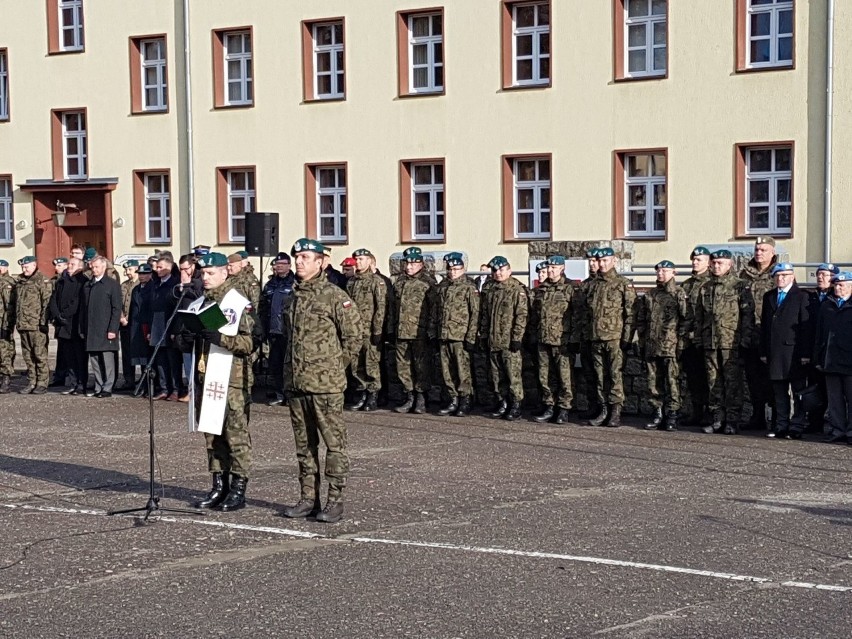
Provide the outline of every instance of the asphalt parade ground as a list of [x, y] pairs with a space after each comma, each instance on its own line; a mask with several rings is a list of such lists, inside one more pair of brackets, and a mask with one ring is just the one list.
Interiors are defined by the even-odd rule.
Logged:
[[[121, 396], [100, 400], [49, 394], [41, 397], [9, 395], [0, 398], [0, 635], [4, 637], [353, 637], [485, 637], [849, 637], [852, 607], [852, 448], [809, 441], [775, 441], [756, 436], [706, 435], [695, 431], [645, 432], [637, 419], [618, 429], [499, 421], [476, 415], [462, 419], [377, 412], [348, 414], [352, 469], [345, 520], [335, 525], [281, 518], [279, 510], [297, 499], [296, 465], [287, 408], [254, 405], [251, 421], [256, 467], [248, 488], [249, 507], [234, 514], [153, 516], [147, 523], [135, 516], [105, 516], [107, 510], [145, 506], [148, 490], [147, 401]], [[209, 488], [202, 435], [186, 432], [186, 404], [156, 402], [156, 428], [164, 507], [183, 508]]]

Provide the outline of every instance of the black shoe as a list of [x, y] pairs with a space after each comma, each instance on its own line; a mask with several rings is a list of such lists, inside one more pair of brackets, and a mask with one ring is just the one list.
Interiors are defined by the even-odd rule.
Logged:
[[353, 403], [352, 403], [346, 407], [347, 410], [356, 411], [361, 409], [365, 404], [367, 400], [367, 391], [359, 391], [355, 394]]
[[394, 412], [399, 413], [408, 413], [412, 408], [414, 404], [414, 392], [410, 391], [406, 393], [406, 401], [399, 405], [394, 408]]
[[538, 415], [534, 417], [535, 421], [540, 423], [544, 423], [549, 421], [553, 418], [554, 414], [554, 409], [553, 405], [545, 405], [543, 411]]
[[459, 408], [459, 397], [455, 396], [451, 398], [450, 403], [446, 406], [437, 411], [439, 415], [447, 416], [448, 415], [455, 414]]
[[80, 390], [76, 386], [62, 392], [62, 395], [75, 395], [79, 394]]
[[721, 419], [716, 418], [718, 419], [714, 419], [713, 423], [706, 426], [702, 428], [702, 431], [707, 434], [712, 434], [720, 432], [723, 428], [723, 424]]
[[565, 424], [568, 420], [570, 415], [570, 411], [568, 409], [560, 408], [553, 422], [553, 423], [558, 424]]
[[844, 443], [846, 440], [846, 436], [842, 434], [829, 434], [822, 440], [826, 443]]
[[415, 414], [425, 414], [426, 410], [426, 398], [425, 393], [421, 392], [415, 392], [415, 403], [414, 408], [412, 412]]
[[319, 498], [308, 498], [302, 497], [295, 505], [284, 508], [281, 513], [283, 517], [290, 518], [303, 518], [311, 515], [316, 516], [319, 512], [321, 507]]
[[738, 433], [738, 429], [736, 425], [730, 423], [726, 423], [724, 427], [723, 433], [727, 435], [735, 435]]
[[672, 411], [667, 414], [666, 419], [664, 430], [670, 432], [678, 430], [678, 423], [679, 415], [677, 411]]
[[317, 514], [315, 521], [327, 523], [337, 523], [343, 518], [344, 508], [342, 501], [335, 501], [333, 502], [328, 502], [323, 510]]
[[285, 403], [285, 398], [283, 394], [277, 393], [267, 401], [267, 406], [279, 406]]
[[621, 421], [622, 405], [618, 404], [613, 404], [610, 408], [610, 415], [608, 420], [604, 425], [611, 428], [616, 428], [621, 426]]
[[463, 417], [467, 415], [470, 411], [471, 407], [471, 398], [468, 396], [461, 396], [458, 400], [458, 408], [455, 412], [454, 415], [458, 417]]
[[645, 430], [655, 430], [659, 428], [663, 422], [663, 415], [662, 408], [658, 407], [655, 411], [654, 417], [650, 422], [645, 425]]
[[505, 419], [509, 421], [513, 421], [518, 420], [521, 415], [521, 411], [520, 402], [514, 400], [505, 415]]
[[227, 496], [229, 488], [229, 477], [227, 473], [212, 473], [212, 487], [210, 491], [204, 499], [194, 504], [194, 507], [204, 509], [215, 509], [224, 501]]
[[504, 399], [500, 399], [498, 403], [490, 414], [491, 417], [496, 418], [502, 418], [506, 413], [508, 409], [508, 402]]
[[605, 423], [609, 416], [609, 411], [607, 405], [600, 406], [599, 412], [596, 417], [590, 419], [587, 423], [592, 426], [601, 426]]
[[220, 509], [224, 512], [236, 511], [245, 507], [245, 495], [248, 479], [240, 476], [234, 476], [230, 483], [230, 489], [225, 500], [222, 503]]
[[94, 396], [97, 398], [108, 398], [112, 397], [112, 393], [111, 392], [101, 391]]
[[371, 412], [377, 410], [377, 398], [378, 392], [369, 392], [367, 396], [366, 402], [362, 406], [361, 410], [365, 412]]
[[93, 389], [85, 391], [85, 396], [88, 397], [94, 397], [97, 395], [97, 391], [96, 391]]

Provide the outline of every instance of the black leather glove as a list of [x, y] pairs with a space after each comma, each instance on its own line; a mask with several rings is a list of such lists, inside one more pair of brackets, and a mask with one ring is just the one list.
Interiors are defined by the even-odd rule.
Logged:
[[217, 330], [204, 329], [199, 335], [206, 341], [221, 347], [221, 340], [222, 334]]
[[374, 346], [379, 347], [382, 343], [382, 335], [380, 334], [374, 334], [376, 335], [371, 335], [370, 339], [370, 343]]
[[474, 353], [476, 350], [476, 344], [472, 342], [464, 342], [464, 350], [468, 352], [469, 353]]
[[509, 346], [509, 350], [513, 353], [517, 353], [521, 351], [522, 347], [522, 342], [520, 341], [511, 341]]
[[629, 341], [625, 340], [621, 340], [620, 342], [620, 346], [623, 351], [627, 351], [631, 348], [633, 343]]

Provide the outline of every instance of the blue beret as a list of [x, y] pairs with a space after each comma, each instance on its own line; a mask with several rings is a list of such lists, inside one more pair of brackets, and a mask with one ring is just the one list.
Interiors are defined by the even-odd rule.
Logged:
[[674, 269], [675, 265], [672, 261], [668, 260], [662, 260], [655, 265], [655, 270], [664, 269]]
[[852, 272], [844, 271], [835, 275], [832, 279], [832, 283], [841, 282], [852, 282]]
[[422, 250], [418, 247], [408, 247], [403, 252], [403, 262], [422, 262], [423, 260]]
[[565, 260], [564, 256], [560, 255], [555, 255], [550, 257], [547, 261], [548, 265], [555, 265], [560, 266], [565, 265]]
[[0, 266], [4, 267], [8, 267], [9, 265], [8, 261], [4, 260], [5, 259], [0, 259]]
[[696, 246], [693, 250], [690, 255], [690, 259], [695, 258], [693, 257], [705, 255], [710, 256], [711, 252], [706, 247], [702, 246]]
[[137, 273], [141, 275], [142, 274], [152, 274], [153, 269], [152, 269], [151, 265], [147, 264], [148, 263], [144, 263], [140, 265], [139, 266]]
[[602, 257], [610, 257], [615, 255], [614, 250], [610, 247], [602, 247], [597, 250], [597, 257], [601, 258]]
[[228, 259], [224, 254], [216, 252], [211, 252], [206, 255], [202, 256], [198, 259], [197, 263], [200, 268], [217, 267], [225, 267], [228, 263]]
[[827, 271], [835, 275], [840, 272], [839, 267], [832, 263], [821, 263], [817, 269], [817, 272], [822, 271]]
[[490, 268], [494, 271], [504, 266], [509, 265], [509, 261], [503, 256], [494, 256], [488, 264]]
[[23, 265], [36, 262], [36, 257], [31, 255], [22, 258], [18, 260], [18, 265]]
[[733, 257], [732, 252], [726, 249], [721, 249], [714, 252], [710, 255], [711, 259], [732, 259]]
[[794, 268], [793, 264], [788, 262], [782, 262], [784, 263], [779, 263], [774, 266], [771, 272], [773, 276], [781, 272], [793, 272]]
[[301, 238], [295, 242], [291, 250], [291, 255], [295, 257], [297, 253], [304, 252], [312, 252], [320, 254], [325, 254], [327, 248], [320, 242], [316, 240], [308, 238]]
[[550, 263], [546, 260], [541, 262], [540, 262], [535, 266], [536, 273], [540, 273], [542, 271], [546, 269], [549, 264]]

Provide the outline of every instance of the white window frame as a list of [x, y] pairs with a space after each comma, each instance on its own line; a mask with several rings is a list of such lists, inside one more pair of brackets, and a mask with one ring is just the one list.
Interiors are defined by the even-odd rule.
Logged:
[[[513, 174], [513, 217], [514, 237], [518, 239], [545, 239], [551, 237], [553, 221], [552, 214], [552, 198], [549, 207], [542, 207], [542, 193], [546, 188], [552, 194], [552, 159], [545, 157], [513, 158], [512, 170]], [[535, 162], [535, 180], [518, 180], [520, 162]], [[519, 193], [520, 189], [532, 189], [534, 193], [534, 203], [532, 209], [519, 209]], [[535, 226], [533, 232], [520, 233], [519, 228], [519, 214], [532, 212]], [[541, 167], [541, 162], [548, 162], [550, 166], [550, 179], [540, 179]], [[550, 223], [548, 231], [542, 231], [542, 214], [547, 211]]]
[[[165, 38], [142, 39], [139, 43], [141, 73], [142, 111], [150, 112], [165, 111], [168, 107], [167, 78], [167, 64]], [[156, 45], [160, 57], [149, 59], [146, 56], [148, 45]], [[148, 92], [151, 88], [156, 91], [157, 99], [155, 103], [148, 104]], [[147, 73], [148, 69], [153, 69], [156, 77], [155, 81], [152, 85], [147, 83]]]
[[[253, 50], [252, 35], [250, 31], [233, 31], [223, 33], [223, 52], [224, 60], [223, 75], [224, 103], [228, 106], [244, 106], [253, 104]], [[239, 78], [229, 78], [229, 67], [231, 62], [239, 63]], [[231, 100], [230, 89], [233, 84], [238, 87], [239, 98]], [[239, 42], [239, 51], [231, 52], [230, 45], [232, 41]]]
[[9, 94], [8, 71], [8, 56], [6, 50], [0, 50], [0, 121], [5, 121], [9, 119]]
[[[408, 48], [409, 70], [409, 93], [416, 94], [440, 93], [444, 90], [443, 75], [444, 64], [443, 39], [443, 12], [429, 12], [408, 15], [408, 31], [409, 39]], [[429, 24], [429, 36], [416, 36], [414, 26], [416, 19], [428, 18]], [[418, 46], [426, 46], [427, 58], [425, 63], [415, 64], [414, 49]], [[427, 77], [427, 84], [422, 87], [415, 87], [415, 70], [426, 69]], [[441, 26], [441, 33], [434, 34], [435, 18], [440, 18]], [[440, 67], [442, 75], [442, 80], [439, 84], [436, 79], [437, 71]], [[436, 50], [440, 47], [441, 53], [439, 62], [437, 59]]]
[[13, 196], [12, 183], [11, 178], [4, 177], [0, 179], [0, 244], [14, 244]]
[[[443, 163], [430, 163], [412, 163], [410, 167], [411, 183], [411, 236], [413, 240], [441, 240], [445, 239], [446, 221], [444, 207], [438, 204], [439, 194], [443, 197], [445, 187], [444, 182], [446, 178]], [[432, 182], [428, 184], [417, 184], [416, 176], [417, 168], [429, 167]], [[416, 207], [417, 195], [424, 193], [428, 194], [430, 203], [429, 211], [417, 211]], [[429, 216], [431, 233], [417, 233], [417, 218]], [[436, 181], [436, 167], [441, 167], [441, 182]], [[438, 218], [442, 218], [442, 225], [445, 232], [438, 232]]]
[[[747, 68], [753, 69], [791, 66], [793, 62], [793, 49], [795, 45], [795, 17], [793, 0], [772, 0], [772, 4], [760, 5], [754, 5], [752, 0], [748, 0], [748, 5], [746, 13], [746, 50]], [[766, 13], [770, 14], [770, 34], [766, 36], [752, 36], [752, 16]], [[763, 62], [755, 62], [751, 60], [752, 50], [752, 43], [758, 40], [768, 40], [770, 44], [770, 60]], [[787, 37], [791, 39], [791, 59], [778, 59], [779, 40]], [[786, 33], [780, 33], [780, 13], [790, 11], [793, 31]]]
[[[59, 47], [60, 51], [82, 51], [84, 47], [83, 4], [82, 0], [56, 0], [58, 3], [58, 11]], [[66, 45], [64, 36], [66, 31], [71, 31], [73, 35], [73, 45]], [[64, 22], [65, 14], [65, 10], [71, 10], [72, 14], [72, 19], [69, 25]]]
[[[547, 54], [541, 54], [541, 36], [545, 34], [549, 36], [551, 31], [550, 24], [550, 11], [548, 11], [548, 25], [538, 25], [541, 7], [545, 6], [550, 9], [550, 2], [520, 2], [512, 5], [512, 26], [513, 30], [512, 45], [512, 72], [513, 86], [535, 86], [548, 85], [551, 81], [549, 68], [547, 77], [541, 78], [541, 60], [546, 58], [550, 61], [552, 48], [552, 39]], [[529, 6], [535, 6], [535, 18], [536, 26], [528, 27], [517, 27], [517, 9]], [[518, 80], [517, 75], [518, 61], [522, 59], [532, 59], [532, 79]], [[519, 56], [517, 52], [517, 44], [518, 38], [524, 36], [532, 36], [532, 55]]]
[[[230, 242], [238, 242], [245, 241], [245, 235], [238, 235], [234, 234], [234, 222], [240, 220], [245, 220], [246, 213], [255, 212], [256, 194], [255, 171], [250, 169], [236, 169], [227, 171], [228, 195], [228, 236]], [[234, 177], [238, 174], [244, 174], [244, 179], [246, 187], [242, 189], [237, 189], [233, 187]], [[243, 205], [243, 214], [238, 214], [234, 213], [234, 202], [242, 199]]]
[[[330, 100], [341, 99], [345, 97], [345, 85], [346, 81], [345, 64], [345, 37], [343, 21], [335, 21], [312, 24], [313, 58], [313, 78], [314, 98], [321, 100]], [[326, 45], [319, 45], [318, 29], [330, 27], [332, 36], [332, 44]], [[332, 92], [327, 93], [319, 93], [319, 76], [330, 76]], [[329, 57], [329, 71], [319, 71], [318, 57], [327, 53]], [[337, 43], [334, 27], [340, 25], [341, 41]], [[344, 59], [344, 68], [338, 68], [338, 52]]]
[[[793, 191], [794, 187], [793, 180], [793, 150], [792, 146], [772, 147], [755, 146], [745, 148], [745, 221], [746, 233], [750, 235], [764, 234], [769, 235], [792, 235]], [[771, 169], [767, 171], [751, 171], [751, 165], [752, 160], [751, 155], [753, 151], [771, 151]], [[751, 190], [753, 181], [769, 181], [769, 202], [751, 202]], [[769, 227], [752, 227], [751, 222], [751, 208], [768, 207], [769, 217]], [[779, 150], [787, 151], [790, 155], [790, 170], [776, 170], [776, 155]], [[791, 226], [783, 227], [778, 225], [778, 206], [785, 206], [789, 207], [791, 218]], [[778, 200], [778, 181], [786, 180], [790, 181], [789, 200]]]
[[[666, 56], [665, 68], [659, 69], [654, 69], [655, 54], [658, 49], [667, 49], [668, 45], [667, 24], [668, 0], [666, 0], [666, 11], [662, 14], [653, 14], [653, 0], [645, 0], [647, 5], [647, 15], [630, 17], [629, 12], [630, 0], [624, 0], [624, 48], [623, 52], [624, 60], [624, 77], [630, 78], [657, 77], [666, 75], [668, 59]], [[630, 52], [645, 50], [645, 71], [630, 71]], [[643, 26], [645, 31], [645, 43], [641, 46], [630, 46], [630, 27]], [[655, 44], [654, 39], [655, 28], [660, 24], [664, 25], [666, 33], [666, 41], [662, 44]]]
[[[324, 165], [315, 167], [316, 193], [317, 233], [321, 241], [348, 242], [348, 226], [347, 173], [345, 165]], [[334, 235], [322, 234], [323, 227], [322, 222], [324, 218], [334, 218]], [[327, 171], [334, 171], [334, 187], [322, 187], [322, 173]], [[322, 196], [331, 196], [333, 200], [333, 213], [323, 213], [322, 204]], [[343, 178], [341, 186], [341, 175]]]
[[[145, 213], [145, 225], [146, 241], [153, 243], [167, 243], [171, 241], [171, 230], [170, 174], [160, 172], [144, 173]], [[156, 191], [151, 191], [150, 180], [154, 177], [160, 178], [164, 190]], [[150, 222], [160, 222], [162, 231], [160, 236], [151, 235], [150, 228]], [[155, 216], [151, 212], [151, 202], [158, 202], [160, 214]]]
[[[659, 238], [666, 236], [668, 221], [668, 206], [667, 202], [668, 194], [667, 176], [668, 162], [666, 154], [662, 152], [649, 152], [647, 153], [628, 153], [624, 155], [624, 232], [626, 237]], [[654, 175], [638, 176], [630, 176], [630, 157], [648, 156], [649, 173], [654, 172], [651, 168], [653, 157], [658, 155], [663, 156], [666, 160], [666, 174], [661, 176]], [[645, 191], [645, 205], [630, 206], [630, 189], [636, 186], [642, 186]], [[645, 230], [631, 230], [630, 215], [632, 211], [641, 211], [645, 213]], [[666, 186], [666, 205], [656, 205], [654, 199], [655, 187], [660, 185]], [[664, 211], [665, 226], [661, 229], [655, 228], [656, 214], [659, 210]]]
[[[63, 162], [64, 176], [66, 180], [85, 179], [88, 177], [88, 171], [87, 124], [85, 111], [68, 111], [61, 114], [62, 121], [63, 145], [62, 149], [63, 155]], [[72, 130], [68, 130], [68, 120], [71, 115], [76, 115], [79, 119], [81, 125], [80, 129]], [[78, 172], [74, 174], [69, 172], [69, 160], [78, 159]], [[69, 143], [72, 139], [77, 141], [77, 153], [69, 153]]]

